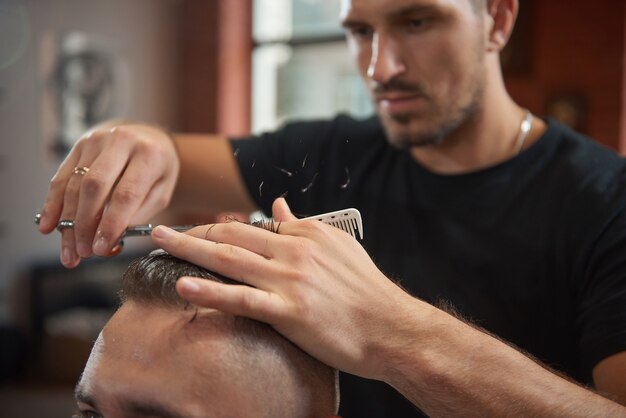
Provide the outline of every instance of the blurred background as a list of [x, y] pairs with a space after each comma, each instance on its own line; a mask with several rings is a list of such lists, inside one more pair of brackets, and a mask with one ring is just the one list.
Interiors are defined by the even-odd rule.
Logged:
[[[58, 260], [58, 234], [38, 235], [33, 220], [45, 197], [48, 183], [69, 148], [87, 127], [114, 116], [157, 123], [179, 132], [218, 132], [236, 136], [271, 129], [288, 119], [325, 117], [344, 111], [363, 118], [373, 111], [349, 56], [338, 20], [339, 0], [0, 0], [0, 417], [68, 417], [73, 411], [72, 391], [97, 333], [115, 308], [118, 281], [129, 260], [149, 249], [147, 241], [130, 243], [122, 255], [112, 259], [89, 260], [71, 272], [63, 269]], [[558, 119], [624, 155], [626, 151], [626, 3], [622, 0], [522, 0], [517, 29], [502, 57], [506, 83], [514, 99], [537, 114]]]

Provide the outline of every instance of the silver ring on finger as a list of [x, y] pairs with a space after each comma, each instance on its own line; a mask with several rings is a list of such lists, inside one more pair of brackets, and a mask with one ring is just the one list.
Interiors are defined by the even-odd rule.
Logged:
[[74, 224], [73, 220], [60, 220], [57, 225], [57, 228], [55, 228], [59, 231], [61, 231], [65, 229], [70, 229], [74, 228]]

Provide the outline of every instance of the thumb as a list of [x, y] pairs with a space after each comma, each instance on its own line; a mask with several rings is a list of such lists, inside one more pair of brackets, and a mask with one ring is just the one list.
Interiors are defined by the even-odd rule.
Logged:
[[297, 218], [292, 214], [290, 209], [285, 199], [281, 197], [276, 199], [273, 203], [272, 208], [272, 213], [274, 220], [279, 222], [297, 220]]

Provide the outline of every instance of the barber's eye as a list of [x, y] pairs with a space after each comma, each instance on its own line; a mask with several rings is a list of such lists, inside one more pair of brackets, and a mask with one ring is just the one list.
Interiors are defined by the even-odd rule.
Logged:
[[360, 27], [351, 27], [349, 30], [351, 36], [358, 39], [363, 39], [371, 37], [373, 32], [371, 28], [364, 26]]

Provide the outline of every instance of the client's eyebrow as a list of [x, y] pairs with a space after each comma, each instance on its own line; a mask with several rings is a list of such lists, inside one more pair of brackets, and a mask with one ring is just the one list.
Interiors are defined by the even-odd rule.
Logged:
[[88, 405], [97, 409], [97, 405], [95, 401], [90, 395], [86, 393], [80, 385], [77, 385], [74, 391], [74, 396], [77, 401]]
[[125, 403], [124, 409], [130, 410], [133, 416], [140, 416], [160, 418], [189, 418], [169, 409], [165, 406], [149, 402], [129, 401]]
[[[126, 411], [128, 411], [134, 416], [143, 417], [166, 418], [190, 418], [177, 412], [171, 410], [165, 406], [152, 402], [145, 402], [133, 400], [123, 400], [121, 403], [121, 408]], [[97, 410], [98, 408], [94, 398], [89, 394], [84, 391], [80, 386], [75, 389], [75, 396], [76, 400], [89, 406]]]

